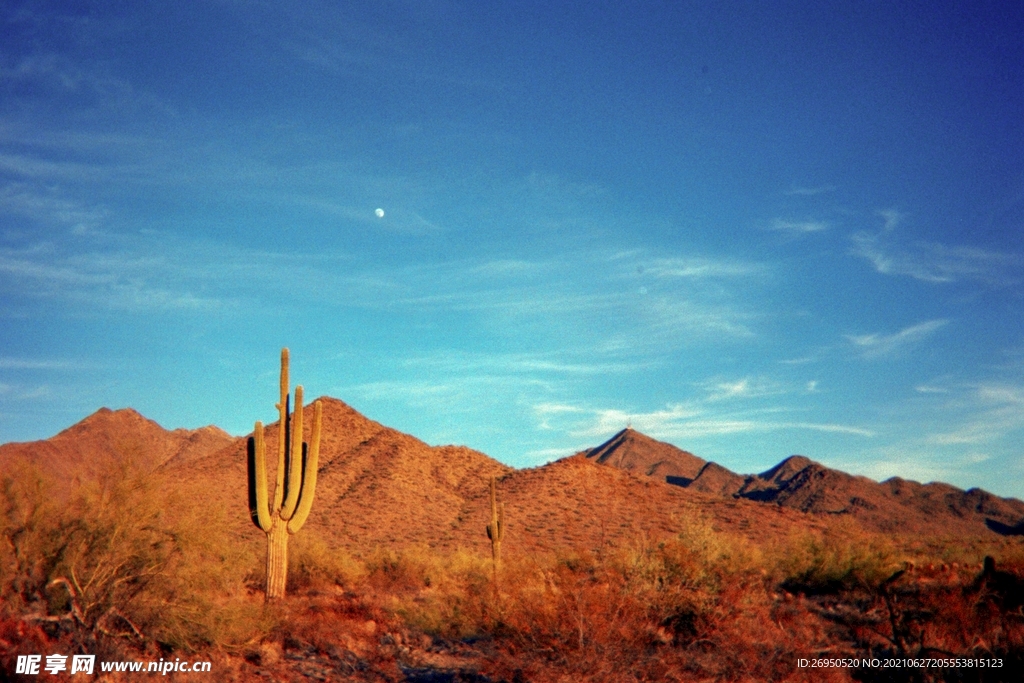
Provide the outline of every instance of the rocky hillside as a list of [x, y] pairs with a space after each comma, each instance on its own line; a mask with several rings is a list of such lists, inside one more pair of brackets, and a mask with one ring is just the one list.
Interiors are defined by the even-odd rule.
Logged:
[[618, 433], [603, 444], [582, 453], [587, 458], [631, 472], [642, 474], [664, 483], [729, 499], [748, 500], [820, 515], [849, 515], [860, 521], [865, 527], [880, 531], [911, 534], [1016, 534], [1024, 532], [1024, 502], [1010, 498], [1001, 498], [977, 488], [966, 491], [944, 483], [921, 483], [895, 478], [880, 482], [826, 467], [803, 456], [791, 456], [761, 474], [740, 475], [712, 462], [707, 462], [673, 445], [655, 440], [630, 428]]
[[102, 408], [96, 412], [51, 438], [34, 442], [10, 443], [0, 446], [0, 471], [16, 466], [19, 462], [33, 465], [59, 481], [67, 481], [78, 475], [88, 475], [113, 462], [131, 461], [145, 468], [156, 468], [172, 461], [182, 463], [194, 460], [225, 447], [237, 440], [213, 425], [193, 430], [180, 429], [168, 430], [130, 408], [115, 410]]

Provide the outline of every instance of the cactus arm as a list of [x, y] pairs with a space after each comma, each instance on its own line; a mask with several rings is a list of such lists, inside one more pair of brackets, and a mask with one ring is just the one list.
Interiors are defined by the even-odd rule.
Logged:
[[289, 352], [288, 348], [283, 348], [281, 354], [280, 393], [280, 401], [276, 406], [279, 412], [278, 455], [278, 463], [273, 510], [277, 511], [281, 509], [285, 493], [285, 480], [287, 456], [289, 401]]
[[494, 534], [496, 531], [496, 488], [495, 477], [491, 476], [489, 484], [490, 488], [490, 521], [486, 527], [488, 539], [494, 540]]
[[317, 476], [322, 417], [322, 406], [320, 401], [315, 402], [311, 444], [308, 448], [303, 441], [303, 388], [297, 385], [294, 398], [295, 411], [289, 420], [291, 398], [289, 394], [289, 351], [284, 347], [281, 354], [280, 402], [276, 404], [280, 417], [278, 432], [278, 466], [272, 507], [268, 506], [268, 490], [265, 435], [262, 424], [257, 422], [253, 437], [248, 440], [248, 462], [249, 506], [251, 519], [267, 536], [266, 586], [265, 599], [268, 603], [284, 597], [286, 593], [287, 571], [287, 542], [290, 535], [297, 533], [307, 520], [314, 500]]
[[318, 464], [322, 414], [322, 406], [320, 401], [316, 401], [314, 405], [314, 417], [311, 440], [307, 458], [305, 459], [299, 504], [294, 516], [288, 522], [288, 533], [295, 534], [300, 530], [308, 518], [314, 499], [317, 480]]
[[267, 504], [266, 453], [263, 425], [257, 421], [254, 430], [254, 435], [248, 440], [248, 484], [250, 515], [255, 525], [265, 532], [269, 531], [272, 525], [272, 520]]
[[504, 525], [503, 521], [504, 511], [504, 503], [499, 507], [496, 502], [496, 478], [492, 476], [490, 479], [490, 506], [491, 514], [490, 523], [486, 526], [488, 538], [495, 542], [500, 543], [502, 539], [504, 531]]
[[295, 389], [295, 401], [291, 423], [291, 445], [285, 497], [284, 503], [281, 509], [281, 518], [286, 521], [291, 519], [295, 512], [302, 486], [303, 448], [303, 387], [299, 384]]

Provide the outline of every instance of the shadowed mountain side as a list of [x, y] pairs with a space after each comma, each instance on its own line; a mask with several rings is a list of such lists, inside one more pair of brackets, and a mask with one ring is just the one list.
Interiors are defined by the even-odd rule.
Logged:
[[217, 427], [209, 426], [193, 430], [177, 429], [169, 431], [130, 408], [115, 410], [103, 408], [49, 439], [23, 443], [10, 443], [0, 446], [0, 470], [8, 469], [16, 460], [23, 460], [41, 467], [58, 481], [65, 481], [77, 475], [98, 471], [113, 459], [122, 461], [130, 459], [143, 468], [158, 467], [171, 461], [186, 462], [197, 459], [223, 448], [234, 441], [233, 437]]
[[[988, 534], [1017, 535], [1024, 527], [1024, 502], [1015, 499], [1001, 498], [979, 489], [965, 491], [944, 483], [921, 484], [896, 478], [879, 483], [866, 477], [852, 475], [822, 465], [800, 455], [788, 457], [772, 468], [758, 475], [739, 475], [713, 462], [707, 462], [671, 445], [656, 441], [628, 428], [600, 446], [582, 453], [599, 462], [684, 488], [728, 498], [768, 503], [813, 514], [852, 515], [869, 529], [893, 533], [922, 534]], [[684, 453], [687, 464], [704, 463], [695, 474], [682, 473], [665, 476], [650, 464], [663, 461]]]
[[869, 528], [887, 532], [954, 534], [975, 534], [998, 530], [992, 522], [1011, 527], [1024, 519], [1024, 503], [1014, 499], [1002, 499], [979, 489], [965, 491], [944, 483], [923, 484], [899, 479], [892, 479], [879, 483], [866, 477], [853, 475], [829, 468], [801, 456], [792, 456], [773, 468], [759, 475], [748, 477], [738, 496], [765, 502], [772, 502], [806, 512], [853, 515]]
[[1002, 498], [978, 488], [974, 488], [964, 491], [948, 484], [937, 482], [923, 484], [894, 477], [879, 484], [888, 495], [906, 505], [908, 501], [927, 515], [948, 515], [965, 519], [984, 518], [987, 527], [1004, 535], [1019, 535], [1024, 529], [1024, 502], [1014, 498]]
[[[401, 546], [420, 543], [437, 545], [445, 532], [456, 524], [467, 494], [474, 489], [484, 489], [489, 477], [506, 475], [512, 469], [481, 453], [459, 446], [431, 447], [420, 440], [374, 422], [337, 399], [322, 396], [323, 418], [317, 488], [313, 507], [303, 533], [310, 530], [334, 547], [368, 549], [376, 545]], [[212, 455], [174, 468], [181, 476], [207, 479], [210, 490], [226, 504], [240, 533], [263, 535], [249, 520], [247, 493], [247, 462], [245, 438]], [[266, 427], [268, 479], [272, 492], [276, 478], [278, 427], [276, 422]], [[311, 439], [311, 409], [306, 407], [303, 439]]]
[[[737, 474], [713, 462], [708, 462], [701, 470], [692, 482], [683, 486], [696, 490], [722, 496], [729, 496], [740, 490], [746, 481], [745, 477]], [[678, 483], [673, 480], [668, 483]]]
[[596, 448], [581, 452], [584, 456], [597, 462], [641, 475], [645, 475], [664, 481], [669, 477], [679, 480], [693, 480], [707, 462], [690, 453], [682, 450], [670, 444], [655, 440], [631, 428], [627, 427]]

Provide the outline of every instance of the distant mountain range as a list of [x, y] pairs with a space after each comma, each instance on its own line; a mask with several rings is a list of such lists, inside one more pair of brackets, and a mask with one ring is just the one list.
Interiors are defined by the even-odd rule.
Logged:
[[741, 475], [666, 443], [655, 440], [627, 427], [599, 446], [580, 453], [586, 458], [689, 490], [699, 491], [729, 498], [750, 500], [823, 515], [851, 515], [871, 529], [895, 532], [982, 532], [986, 529], [1004, 535], [1024, 533], [1024, 502], [1011, 498], [1001, 498], [975, 487], [967, 491], [943, 483], [922, 484], [895, 477], [881, 483], [826, 467], [803, 456], [792, 455], [761, 474]]
[[0, 473], [8, 471], [19, 460], [36, 463], [57, 481], [67, 481], [77, 476], [89, 476], [113, 461], [124, 462], [130, 460], [145, 468], [158, 467], [172, 461], [186, 462], [222, 448], [238, 439], [216, 427], [209, 426], [194, 430], [177, 429], [169, 431], [130, 408], [114, 411], [107, 408], [103, 408], [49, 439], [33, 442], [0, 444]]
[[[695, 521], [762, 541], [806, 530], [825, 528], [837, 517], [854, 518], [866, 528], [900, 534], [995, 536], [1021, 532], [1024, 503], [973, 489], [967, 492], [945, 484], [920, 484], [893, 478], [881, 483], [825, 467], [801, 456], [790, 457], [760, 475], [742, 475], [628, 428], [600, 446], [537, 468], [517, 470], [463, 446], [433, 446], [368, 419], [338, 399], [324, 397], [322, 442], [316, 500], [303, 534], [317, 535], [330, 546], [362, 553], [377, 547], [425, 546], [487, 553], [488, 479], [498, 478], [498, 497], [506, 504], [507, 552], [595, 551], [677, 533]], [[263, 536], [248, 520], [245, 437], [234, 438], [216, 427], [168, 431], [130, 409], [103, 409], [48, 440], [0, 445], [0, 473], [11, 472], [18, 461], [34, 463], [65, 484], [127, 458], [174, 483], [198, 485], [202, 491], [198, 505], [222, 505], [235, 532], [256, 539]], [[267, 426], [269, 480], [275, 481], [277, 423]]]

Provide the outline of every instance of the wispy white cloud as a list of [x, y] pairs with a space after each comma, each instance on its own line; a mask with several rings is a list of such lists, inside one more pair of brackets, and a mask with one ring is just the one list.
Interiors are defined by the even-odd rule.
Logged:
[[[21, 85], [20, 104], [27, 106], [37, 103], [44, 107], [59, 103], [81, 114], [87, 111], [119, 116], [158, 113], [165, 116], [173, 112], [165, 103], [149, 93], [136, 89], [130, 81], [115, 74], [108, 67], [108, 62], [99, 59], [91, 60], [54, 51], [27, 54], [11, 59], [0, 53], [0, 82]], [[81, 37], [103, 23], [63, 17], [56, 21], [66, 24], [70, 20], [77, 25], [66, 29], [69, 35]]]
[[830, 227], [828, 223], [823, 221], [795, 221], [785, 220], [777, 218], [771, 223], [771, 229], [775, 231], [786, 233], [793, 235], [807, 234], [826, 231]]
[[80, 370], [101, 369], [103, 365], [93, 362], [85, 362], [78, 360], [50, 360], [10, 357], [0, 357], [0, 369], [7, 370]]
[[934, 455], [924, 451], [909, 451], [902, 448], [890, 449], [879, 459], [857, 463], [854, 472], [878, 481], [883, 481], [894, 477], [924, 483], [939, 481], [949, 481], [957, 473], [957, 468], [950, 464], [934, 461]]
[[852, 473], [862, 474], [880, 480], [895, 476], [924, 482], [943, 481], [965, 488], [979, 486], [1008, 495], [1008, 474], [1024, 471], [1020, 461], [1019, 435], [1024, 431], [1024, 386], [1019, 381], [997, 380], [966, 384], [943, 378], [914, 388], [916, 395], [911, 398], [900, 396], [885, 408], [885, 421], [865, 427], [878, 433], [871, 443], [851, 449], [836, 448], [832, 453], [847, 451], [829, 464]]
[[731, 399], [747, 399], [787, 393], [787, 389], [779, 383], [764, 377], [747, 377], [731, 381], [722, 381], [716, 380], [699, 384], [707, 393], [707, 401], [721, 401]]
[[634, 372], [652, 365], [650, 361], [629, 360], [625, 361], [594, 360], [602, 355], [581, 349], [576, 351], [567, 350], [556, 353], [534, 353], [502, 354], [443, 352], [424, 357], [413, 357], [401, 361], [401, 365], [412, 368], [423, 367], [448, 373], [496, 373], [519, 374], [528, 373], [574, 375], [593, 375]]
[[537, 275], [558, 266], [558, 262], [507, 258], [500, 258], [468, 266], [467, 271], [472, 274], [487, 277], [520, 277]]
[[688, 278], [692, 279], [707, 278], [725, 278], [749, 276], [763, 271], [764, 267], [758, 264], [728, 259], [715, 259], [703, 257], [693, 257], [689, 258], [653, 258], [645, 265], [638, 265], [637, 274], [651, 276], [657, 278]]
[[783, 192], [784, 195], [791, 196], [814, 196], [834, 192], [839, 188], [835, 185], [827, 184], [818, 186], [794, 186]]
[[887, 233], [893, 231], [902, 222], [906, 215], [898, 210], [890, 208], [890, 209], [879, 210], [877, 213], [884, 221], [882, 230]]
[[6, 213], [23, 216], [43, 225], [54, 224], [69, 227], [78, 235], [93, 231], [103, 224], [110, 212], [102, 206], [90, 206], [60, 196], [51, 188], [44, 192], [40, 192], [23, 183], [11, 183], [0, 188], [0, 216]]
[[947, 446], [955, 445], [992, 443], [1024, 428], [1024, 387], [1005, 384], [981, 384], [974, 388], [971, 394], [960, 400], [960, 406], [965, 415], [958, 420], [953, 420], [953, 428], [931, 434], [925, 439], [928, 443]]
[[[656, 347], [667, 348], [690, 343], [704, 343], [711, 339], [738, 340], [754, 336], [750, 324], [758, 315], [741, 309], [744, 299], [721, 284], [707, 289], [698, 285], [704, 276], [683, 279], [661, 286], [652, 285], [649, 291], [639, 291], [633, 283], [623, 286], [633, 268], [620, 262], [612, 278], [579, 278], [579, 274], [605, 269], [613, 257], [602, 253], [581, 252], [568, 258], [531, 261], [525, 260], [463, 261], [378, 272], [378, 276], [391, 285], [385, 296], [389, 306], [415, 307], [419, 309], [476, 312], [508, 323], [525, 321], [593, 330], [592, 345], [611, 349], [610, 340], [620, 339], [619, 345], [640, 353]], [[365, 291], [360, 304], [372, 306], [381, 299], [380, 292]]]
[[593, 444], [585, 443], [581, 443], [578, 447], [556, 448], [544, 448], [529, 450], [524, 453], [525, 458], [532, 463], [540, 463], [549, 462], [576, 454], [581, 451], [593, 446]]
[[[863, 452], [856, 463], [847, 470], [881, 481], [894, 477], [925, 483], [932, 482], [954, 482], [964, 488], [979, 485], [979, 479], [989, 478], [985, 473], [996, 461], [992, 453], [975, 447], [965, 449], [962, 441], [943, 444], [928, 440], [911, 439], [878, 447]], [[1006, 470], [1002, 465], [997, 466], [1004, 477]]]
[[879, 233], [857, 232], [851, 236], [854, 246], [851, 253], [870, 262], [876, 271], [883, 274], [905, 276], [929, 283], [948, 283], [971, 280], [999, 286], [1020, 282], [1023, 275], [1021, 271], [1024, 261], [1019, 254], [1002, 253], [971, 246], [950, 246], [939, 243], [922, 241], [907, 243], [899, 239], [896, 230], [904, 216], [896, 211], [880, 212], [886, 224]]
[[780, 422], [776, 423], [768, 423], [767, 430], [788, 429], [794, 429], [816, 431], [830, 433], [836, 433], [847, 434], [866, 437], [874, 437], [876, 434], [875, 430], [847, 425], [824, 423], [802, 422]]
[[38, 250], [20, 250], [0, 249], [0, 272], [5, 275], [9, 286], [18, 287], [24, 296], [63, 299], [113, 309], [140, 311], [147, 310], [209, 310], [223, 307], [226, 302], [217, 298], [197, 294], [184, 287], [177, 289], [167, 286], [169, 275], [178, 275], [176, 284], [181, 285], [181, 268], [165, 257], [144, 257], [136, 254], [108, 253], [61, 255], [51, 252], [44, 255]]
[[870, 437], [876, 435], [873, 430], [856, 426], [822, 422], [767, 419], [762, 411], [749, 411], [745, 413], [720, 412], [705, 404], [692, 402], [667, 405], [664, 409], [646, 412], [630, 412], [618, 408], [590, 409], [575, 407], [558, 411], [537, 411], [547, 420], [562, 414], [570, 420], [564, 428], [572, 437], [605, 438], [629, 425], [655, 438], [679, 440], [738, 434], [763, 433], [787, 430], [802, 430]]
[[587, 412], [585, 409], [575, 405], [562, 403], [545, 402], [533, 406], [533, 409], [536, 414], [545, 416], [549, 415], [566, 414], [578, 414]]
[[751, 338], [756, 336], [748, 323], [754, 319], [754, 314], [737, 310], [727, 305], [710, 305], [697, 303], [678, 296], [656, 296], [648, 295], [651, 300], [637, 307], [639, 321], [648, 334], [652, 334], [651, 341], [668, 339], [685, 340], [704, 340], [716, 337], [734, 339]]
[[80, 181], [89, 180], [98, 180], [111, 175], [109, 166], [97, 164], [90, 164], [66, 160], [52, 160], [43, 158], [38, 155], [17, 155], [0, 153], [0, 170], [8, 174], [24, 178], [52, 180], [56, 179]]
[[846, 337], [863, 356], [869, 358], [894, 354], [919, 343], [950, 322], [944, 319], [937, 319], [911, 326], [890, 335], [875, 333], [863, 335], [846, 335]]
[[19, 398], [30, 399], [37, 399], [46, 398], [50, 396], [52, 392], [48, 385], [40, 385], [23, 393]]

